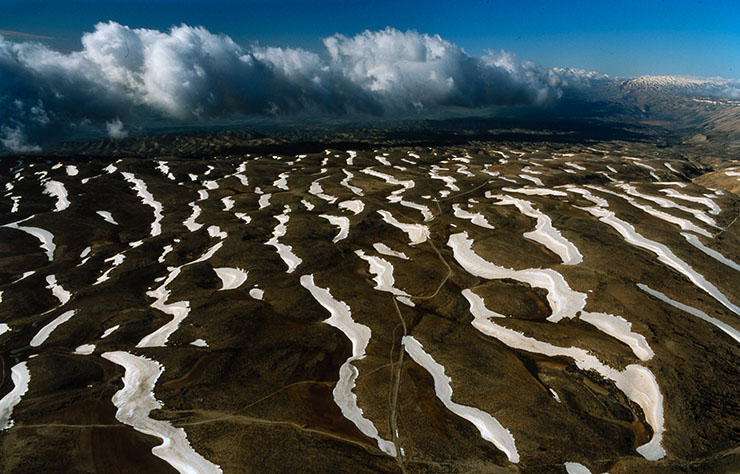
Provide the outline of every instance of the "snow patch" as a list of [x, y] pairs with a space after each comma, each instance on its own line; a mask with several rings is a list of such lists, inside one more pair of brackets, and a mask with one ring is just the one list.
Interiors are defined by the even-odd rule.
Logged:
[[505, 453], [510, 462], [519, 463], [519, 455], [517, 451], [514, 438], [510, 431], [502, 426], [494, 417], [477, 408], [458, 404], [452, 401], [452, 395], [451, 378], [445, 374], [445, 368], [434, 360], [432, 356], [426, 352], [421, 344], [412, 336], [403, 336], [403, 342], [404, 348], [414, 361], [425, 369], [433, 377], [435, 392], [439, 400], [451, 411], [457, 415], [471, 422], [479, 431], [483, 439], [492, 443], [500, 450]]
[[427, 226], [420, 224], [408, 224], [402, 223], [395, 219], [391, 213], [385, 210], [376, 211], [380, 214], [385, 222], [401, 230], [407, 234], [412, 245], [423, 243], [429, 238], [429, 230]]
[[95, 344], [84, 344], [79, 346], [75, 349], [74, 353], [80, 355], [90, 355], [94, 353], [96, 346]]
[[339, 379], [333, 391], [334, 399], [345, 418], [352, 422], [363, 434], [376, 440], [380, 449], [390, 456], [396, 456], [396, 448], [392, 442], [381, 438], [375, 425], [363, 415], [362, 409], [357, 406], [357, 396], [353, 391], [359, 372], [351, 363], [364, 358], [366, 349], [371, 337], [371, 331], [369, 327], [358, 323], [352, 319], [350, 307], [345, 303], [334, 298], [328, 289], [318, 287], [314, 282], [313, 274], [303, 275], [300, 279], [301, 285], [308, 290], [314, 299], [330, 313], [330, 317], [323, 322], [340, 330], [352, 342], [352, 354], [343, 364], [340, 368]]
[[163, 408], [162, 403], [155, 399], [153, 392], [155, 384], [165, 369], [160, 363], [140, 356], [118, 351], [102, 353], [102, 357], [124, 368], [123, 388], [114, 394], [112, 401], [117, 410], [116, 419], [140, 432], [160, 438], [163, 443], [151, 449], [153, 454], [167, 462], [181, 474], [222, 474], [220, 467], [208, 461], [193, 450], [189, 443], [184, 429], [173, 427], [170, 422], [149, 418], [149, 412]]
[[346, 209], [352, 212], [356, 215], [360, 213], [364, 210], [364, 203], [360, 200], [353, 200], [343, 201], [338, 204], [339, 209]]
[[97, 214], [102, 217], [105, 221], [110, 223], [114, 225], [118, 225], [118, 224], [112, 216], [111, 212], [105, 211], [96, 211]]
[[69, 310], [60, 315], [39, 330], [29, 343], [31, 347], [37, 347], [44, 343], [55, 329], [62, 324], [68, 321], [75, 314], [75, 310]]
[[142, 199], [143, 203], [153, 208], [155, 219], [151, 226], [151, 236], [154, 237], [161, 234], [161, 227], [160, 222], [164, 216], [162, 215], [163, 208], [162, 204], [154, 199], [153, 195], [149, 192], [145, 183], [140, 179], [136, 178], [134, 174], [125, 172], [123, 172], [124, 179], [134, 185], [134, 188], [140, 198]]
[[249, 273], [240, 268], [221, 267], [213, 269], [222, 282], [222, 288], [219, 290], [226, 290], [235, 289], [242, 285], [247, 279], [248, 274]]
[[11, 380], [13, 383], [13, 389], [0, 400], [0, 431], [11, 428], [13, 424], [11, 417], [14, 407], [20, 402], [23, 395], [27, 392], [30, 379], [30, 374], [26, 362], [21, 362], [11, 367]]

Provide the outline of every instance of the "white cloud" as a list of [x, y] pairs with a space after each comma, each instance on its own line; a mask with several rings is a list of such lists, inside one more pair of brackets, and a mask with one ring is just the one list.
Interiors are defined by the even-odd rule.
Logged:
[[337, 34], [324, 39], [324, 54], [297, 49], [255, 46], [245, 49], [227, 36], [214, 34], [201, 27], [177, 26], [167, 32], [132, 28], [113, 22], [96, 24], [95, 30], [82, 36], [82, 51], [59, 53], [38, 42], [11, 42], [0, 37], [0, 118], [4, 147], [17, 150], [29, 146], [27, 140], [51, 141], [64, 133], [65, 127], [91, 120], [114, 137], [125, 133], [120, 119], [130, 122], [152, 113], [173, 119], [222, 117], [234, 114], [288, 114], [297, 112], [381, 114], [430, 110], [448, 106], [477, 107], [493, 105], [542, 105], [559, 99], [563, 83], [558, 72], [542, 69], [505, 52], [473, 57], [442, 37], [389, 28], [379, 31], [367, 31], [352, 37]]
[[106, 122], [106, 129], [109, 137], [115, 139], [120, 139], [128, 137], [128, 132], [124, 129], [122, 121], [117, 118], [112, 121]]
[[14, 128], [6, 126], [2, 126], [0, 129], [0, 141], [7, 149], [18, 152], [36, 152], [41, 151], [40, 147], [36, 145], [28, 144], [26, 136], [20, 128]]

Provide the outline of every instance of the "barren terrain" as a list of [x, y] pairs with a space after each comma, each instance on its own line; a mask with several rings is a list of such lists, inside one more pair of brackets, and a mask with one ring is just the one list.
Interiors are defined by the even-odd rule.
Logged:
[[711, 164], [644, 143], [604, 140], [584, 144], [533, 139], [529, 141], [481, 141], [433, 146], [387, 145], [357, 149], [346, 147], [279, 153], [224, 153], [217, 156], [72, 156], [4, 158], [0, 171], [0, 471], [17, 473], [304, 472], [523, 473], [736, 472], [740, 463], [740, 368], [740, 238], [738, 232], [740, 167], [726, 161]]

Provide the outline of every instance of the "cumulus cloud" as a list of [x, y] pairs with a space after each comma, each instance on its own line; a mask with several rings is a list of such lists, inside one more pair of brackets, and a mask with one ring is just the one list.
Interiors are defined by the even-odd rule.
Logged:
[[124, 128], [123, 124], [120, 119], [116, 118], [115, 120], [106, 123], [106, 129], [109, 137], [115, 139], [120, 139], [128, 137], [128, 132]]
[[375, 32], [367, 31], [351, 38], [341, 35], [335, 35], [324, 40], [324, 44], [329, 54], [331, 67], [340, 75], [359, 87], [362, 91], [375, 97], [385, 109], [423, 108], [448, 105], [473, 107], [489, 105], [540, 104], [557, 99], [560, 93], [556, 85], [548, 84], [546, 73], [529, 62], [524, 62], [507, 53], [496, 54], [491, 52], [481, 57], [470, 56], [453, 44], [437, 35], [431, 36], [389, 28]]
[[7, 126], [2, 126], [0, 129], [0, 141], [7, 149], [19, 152], [36, 152], [41, 151], [41, 147], [27, 143], [27, 138], [22, 130], [17, 127], [15, 128]]
[[237, 45], [229, 36], [214, 34], [201, 27], [177, 26], [166, 32], [147, 29], [135, 29], [113, 22], [96, 24], [95, 30], [82, 36], [82, 51], [59, 53], [40, 43], [29, 41], [17, 42], [0, 39], [0, 142], [10, 150], [29, 151], [37, 144], [61, 138], [69, 127], [85, 123], [96, 124], [114, 138], [125, 136], [125, 124], [153, 114], [170, 119], [206, 119], [236, 114], [267, 115], [300, 113], [359, 114], [379, 115], [433, 110], [448, 106], [477, 107], [496, 105], [545, 105], [558, 99], [565, 83], [561, 72], [543, 69], [503, 51], [474, 57], [440, 36], [389, 28], [379, 31], [366, 31], [353, 37], [337, 34], [323, 40], [325, 51], [317, 53], [300, 49]]

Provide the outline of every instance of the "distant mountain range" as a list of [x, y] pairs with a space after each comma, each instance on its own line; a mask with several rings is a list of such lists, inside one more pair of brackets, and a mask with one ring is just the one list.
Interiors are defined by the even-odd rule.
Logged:
[[740, 81], [720, 78], [706, 78], [687, 76], [641, 76], [636, 78], [624, 81], [622, 84], [622, 90], [642, 92], [646, 90], [651, 90], [664, 93], [693, 94], [699, 96], [720, 98], [740, 100]]
[[691, 145], [701, 145], [703, 150], [713, 153], [721, 151], [723, 155], [737, 157], [740, 153], [740, 81], [718, 78], [702, 78], [683, 76], [643, 76], [627, 79], [604, 78], [590, 81], [590, 87], [568, 89], [564, 102], [557, 107], [559, 115], [582, 116], [604, 120], [643, 125], [678, 136], [679, 140]]
[[[718, 78], [701, 78], [682, 76], [642, 76], [635, 79], [611, 81], [597, 85], [596, 89], [602, 88], [597, 97], [602, 98], [611, 95], [613, 99], [627, 106], [636, 106], [645, 117], [660, 120], [673, 121], [675, 126], [686, 126], [707, 125], [711, 119], [719, 114], [725, 115], [728, 110], [740, 111], [740, 81], [736, 81]], [[605, 91], [602, 86], [607, 86]], [[734, 132], [740, 132], [740, 128]]]
[[263, 121], [258, 123], [235, 121], [228, 127], [182, 133], [188, 128], [163, 134], [142, 129], [137, 136], [121, 139], [108, 138], [85, 142], [65, 142], [50, 146], [38, 153], [56, 155], [135, 156], [223, 154], [277, 152], [289, 152], [296, 147], [320, 150], [327, 144], [337, 147], [385, 144], [390, 145], [452, 144], [476, 140], [530, 140], [532, 133], [539, 134], [542, 141], [574, 141], [607, 139], [636, 140], [683, 150], [710, 168], [727, 161], [740, 160], [740, 81], [717, 78], [702, 78], [682, 76], [643, 76], [635, 78], [616, 78], [581, 70], [554, 70], [559, 77], [568, 77], [562, 98], [553, 107], [498, 107], [474, 111], [442, 112], [430, 116], [365, 119], [315, 117], [310, 123], [298, 118], [284, 123]]

